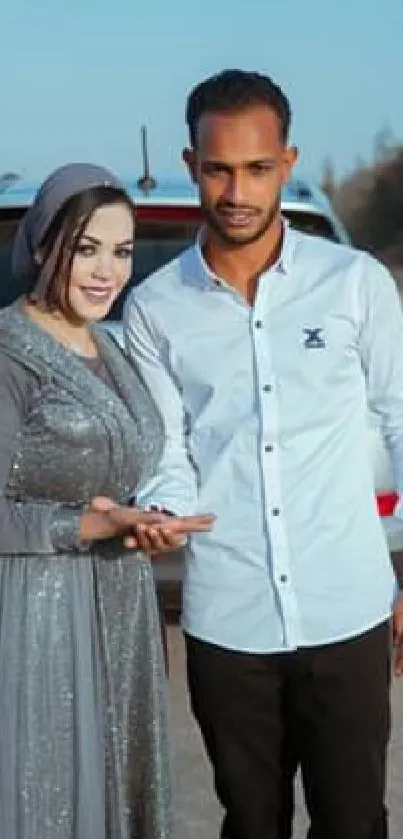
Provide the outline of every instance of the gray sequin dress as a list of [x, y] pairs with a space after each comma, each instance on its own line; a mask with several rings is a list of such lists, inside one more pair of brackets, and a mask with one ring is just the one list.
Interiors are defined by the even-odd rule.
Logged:
[[97, 342], [113, 389], [24, 315], [18, 304], [0, 312], [0, 839], [165, 839], [172, 836], [169, 752], [167, 734], [166, 687], [158, 614], [151, 566], [144, 554], [123, 549], [120, 541], [107, 541], [83, 547], [77, 538], [82, 507], [96, 495], [108, 495], [123, 503], [132, 496], [139, 482], [154, 470], [162, 444], [162, 427], [152, 400], [124, 356], [105, 333], [97, 332]]

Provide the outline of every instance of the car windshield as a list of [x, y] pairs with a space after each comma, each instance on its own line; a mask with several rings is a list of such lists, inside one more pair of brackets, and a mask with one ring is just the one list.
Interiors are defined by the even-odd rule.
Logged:
[[[109, 314], [108, 319], [116, 320], [121, 318], [124, 301], [131, 286], [139, 284], [147, 276], [175, 257], [193, 242], [196, 234], [198, 223], [194, 218], [188, 221], [172, 221], [165, 219], [138, 221], [136, 229], [136, 238], [133, 277], [129, 285], [118, 299]], [[11, 270], [11, 246], [20, 215], [10, 210], [0, 212], [0, 308], [10, 304], [19, 296], [27, 291], [26, 283], [13, 278]], [[337, 236], [330, 221], [325, 217], [316, 213], [287, 210], [283, 212], [288, 218], [291, 225], [303, 232], [337, 240]]]

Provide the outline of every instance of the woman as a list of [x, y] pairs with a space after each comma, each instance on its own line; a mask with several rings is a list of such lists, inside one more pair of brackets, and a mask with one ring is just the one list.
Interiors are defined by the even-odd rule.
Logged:
[[0, 314], [0, 834], [5, 839], [165, 839], [171, 835], [169, 765], [167, 745], [164, 670], [152, 572], [147, 555], [125, 545], [149, 544], [150, 551], [173, 548], [189, 531], [209, 529], [210, 517], [178, 519], [126, 507], [139, 483], [154, 470], [163, 442], [161, 422], [149, 393], [114, 341], [92, 323], [104, 317], [131, 275], [135, 209], [116, 177], [99, 167], [79, 163], [61, 168], [46, 180], [17, 232], [13, 256], [15, 273], [31, 277], [31, 293]]

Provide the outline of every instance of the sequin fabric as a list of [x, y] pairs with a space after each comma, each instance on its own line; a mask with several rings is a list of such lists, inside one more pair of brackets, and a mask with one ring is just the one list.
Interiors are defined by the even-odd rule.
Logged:
[[139, 480], [154, 470], [162, 446], [162, 427], [156, 408], [135, 372], [107, 336], [100, 333], [96, 339], [116, 393], [78, 359], [31, 322], [15, 306], [0, 313], [0, 351], [19, 362], [28, 373], [30, 388], [22, 429], [17, 438], [11, 471], [5, 494], [24, 509], [41, 504], [49, 533], [41, 554], [0, 556], [0, 839], [172, 839], [171, 789], [165, 678], [159, 622], [151, 565], [143, 553], [125, 551], [117, 540], [81, 549], [78, 540], [80, 510], [95, 494], [109, 495], [124, 503], [133, 493]]

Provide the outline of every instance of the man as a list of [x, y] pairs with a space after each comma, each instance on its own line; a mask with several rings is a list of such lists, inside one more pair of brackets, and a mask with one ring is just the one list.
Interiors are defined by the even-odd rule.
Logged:
[[[297, 150], [289, 144], [290, 106], [284, 94], [268, 77], [236, 70], [223, 72], [194, 88], [188, 100], [187, 117], [191, 144], [183, 156], [199, 191], [206, 222], [197, 243], [134, 290], [126, 308], [125, 327], [128, 346], [159, 404], [166, 425], [167, 447], [159, 471], [144, 491], [142, 500], [182, 514], [202, 509], [218, 515], [212, 532], [193, 537], [186, 551], [183, 614], [191, 701], [215, 772], [216, 790], [226, 813], [221, 837], [230, 839], [283, 839], [292, 835], [293, 777], [300, 764], [311, 825], [310, 839], [385, 839], [387, 830], [384, 802], [386, 748], [389, 734], [390, 615], [396, 591], [394, 577], [374, 499], [373, 480], [366, 444], [367, 402], [381, 415], [399, 486], [403, 489], [403, 321], [393, 281], [384, 267], [366, 254], [291, 230], [280, 215], [280, 194], [296, 160]], [[399, 606], [395, 606], [394, 643], [401, 642], [403, 624]]]

